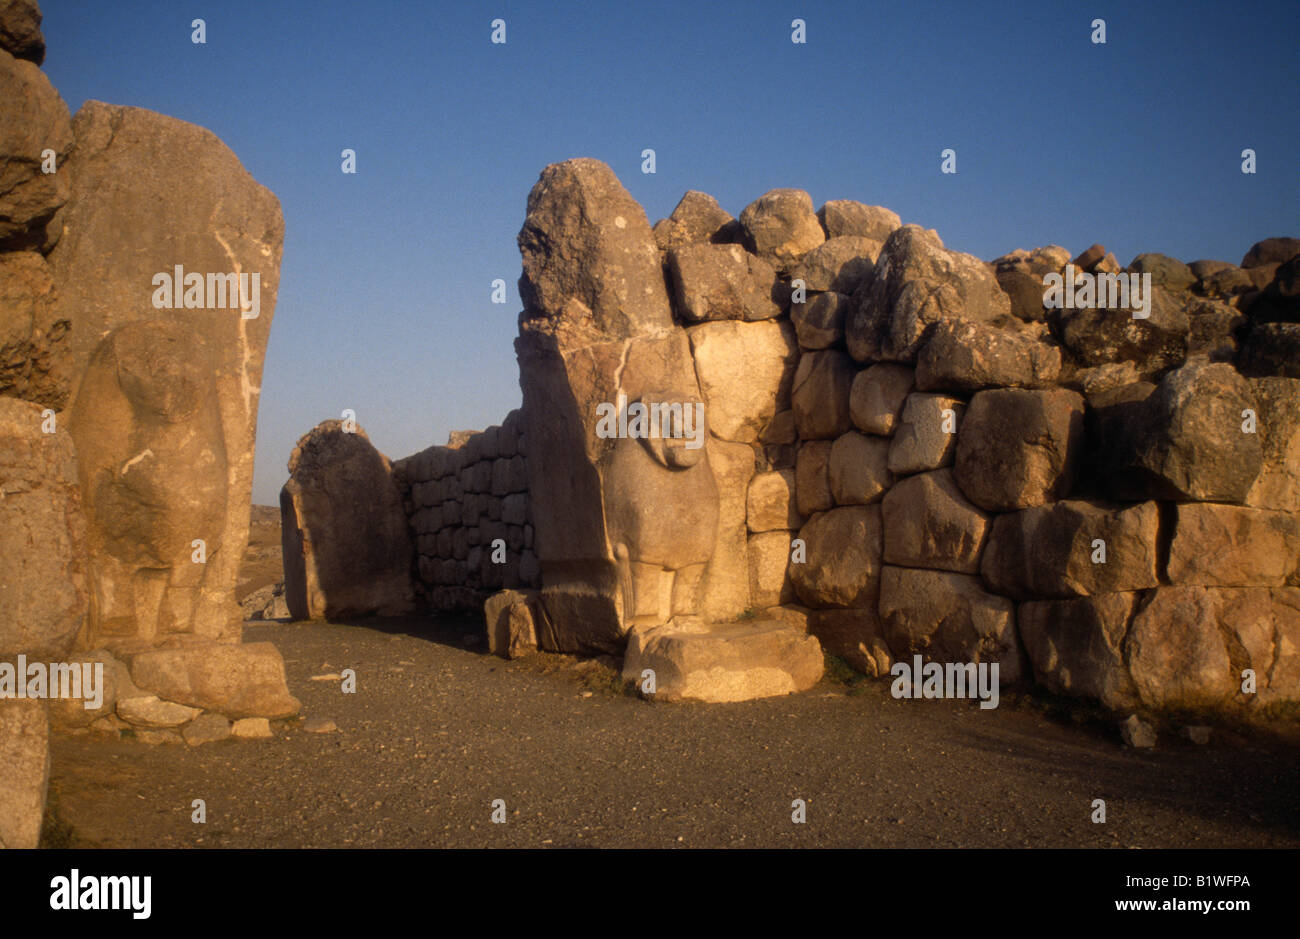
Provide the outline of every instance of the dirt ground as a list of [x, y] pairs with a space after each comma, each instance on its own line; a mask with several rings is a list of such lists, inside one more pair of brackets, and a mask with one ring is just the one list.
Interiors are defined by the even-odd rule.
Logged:
[[[509, 662], [486, 654], [476, 621], [411, 619], [350, 625], [274, 624], [249, 627], [245, 639], [274, 641], [285, 655], [291, 690], [304, 702], [304, 716], [332, 718], [338, 733], [308, 734], [299, 720], [279, 724], [273, 741], [226, 741], [191, 749], [85, 736], [56, 739], [46, 844], [77, 847], [594, 846], [1061, 847], [1300, 847], [1300, 753], [1292, 743], [1221, 734], [1204, 747], [1168, 735], [1153, 752], [1126, 749], [1112, 727], [1060, 718], [1038, 698], [1008, 699], [992, 711], [965, 702], [893, 700], [884, 681], [829, 679], [802, 695], [729, 705], [655, 704], [626, 694], [609, 664], [545, 655]], [[343, 694], [339, 682], [311, 677], [356, 669], [357, 693]], [[1106, 823], [1092, 823], [1093, 799], [1106, 800]], [[794, 799], [806, 801], [806, 824], [791, 822]], [[206, 823], [192, 822], [194, 799], [205, 800]], [[497, 799], [505, 800], [504, 824], [491, 821]]]

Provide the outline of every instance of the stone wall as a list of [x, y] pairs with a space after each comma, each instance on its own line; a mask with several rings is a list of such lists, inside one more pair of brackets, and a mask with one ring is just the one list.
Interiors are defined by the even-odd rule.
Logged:
[[[837, 199], [816, 210], [806, 192], [776, 189], [732, 218], [707, 195], [692, 192], [654, 229], [608, 168], [591, 159], [548, 166], [531, 193], [523, 231], [519, 357], [541, 589], [489, 607], [489, 617], [523, 606], [543, 649], [626, 653], [625, 674], [634, 679], [648, 661], [676, 675], [682, 696], [724, 699], [793, 690], [797, 645], [770, 641], [773, 628], [805, 630], [861, 672], [886, 675], [894, 661], [998, 662], [1004, 684], [1025, 679], [1120, 710], [1217, 711], [1300, 700], [1300, 379], [1295, 356], [1300, 241], [1277, 238], [1255, 244], [1240, 265], [1142, 254], [1126, 270], [1099, 244], [1075, 257], [1056, 245], [987, 261], [946, 249], [938, 235], [880, 208]], [[709, 431], [698, 451], [598, 433], [602, 404], [702, 401]], [[1102, 274], [1149, 275], [1149, 291], [1124, 303], [1087, 300], [1082, 292]], [[691, 678], [691, 643], [731, 657], [697, 656], [699, 674], [713, 668], [714, 688]], [[1078, 301], [1050, 306], [1044, 292], [1068, 282]]]
[[519, 411], [512, 411], [501, 424], [479, 432], [454, 432], [446, 446], [433, 446], [393, 464], [393, 474], [399, 489], [415, 549], [413, 578], [417, 602], [429, 610], [481, 610], [487, 595], [502, 589], [538, 586], [540, 577], [529, 501], [525, 438], [519, 423]]

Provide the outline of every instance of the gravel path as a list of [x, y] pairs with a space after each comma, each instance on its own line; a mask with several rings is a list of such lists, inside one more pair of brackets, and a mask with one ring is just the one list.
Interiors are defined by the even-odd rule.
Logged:
[[[246, 629], [246, 640], [271, 639], [285, 655], [291, 689], [303, 702], [305, 716], [335, 719], [339, 733], [310, 735], [297, 722], [279, 726], [273, 742], [227, 741], [194, 749], [83, 736], [56, 738], [52, 776], [52, 842], [70, 846], [155, 847], [811, 846], [834, 847], [1300, 847], [1300, 759], [1290, 744], [1220, 736], [1206, 748], [1168, 738], [1154, 751], [1127, 751], [1113, 732], [1050, 720], [1039, 707], [1010, 704], [985, 712], [966, 702], [892, 700], [886, 682], [863, 682], [851, 688], [829, 679], [803, 695], [731, 705], [654, 704], [614, 692], [608, 667], [552, 655], [508, 663], [477, 650], [479, 626], [449, 619], [431, 631], [424, 621], [374, 622], [362, 625], [264, 625]], [[310, 678], [356, 668], [358, 693], [345, 696], [336, 682]], [[193, 799], [206, 800], [207, 824], [191, 822]], [[793, 799], [806, 800], [807, 823], [791, 823]], [[1107, 823], [1090, 822], [1095, 798], [1107, 802]], [[505, 800], [506, 823], [491, 823], [492, 803]]]

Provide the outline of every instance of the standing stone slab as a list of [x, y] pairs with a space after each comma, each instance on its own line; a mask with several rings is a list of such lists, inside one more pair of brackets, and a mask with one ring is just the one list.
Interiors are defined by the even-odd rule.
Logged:
[[0, 794], [0, 849], [33, 849], [39, 845], [50, 768], [49, 731], [45, 701], [32, 699], [5, 699], [0, 701]]

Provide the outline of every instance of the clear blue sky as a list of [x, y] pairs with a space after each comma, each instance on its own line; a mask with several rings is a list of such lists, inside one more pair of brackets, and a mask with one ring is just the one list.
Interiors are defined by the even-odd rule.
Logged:
[[[1059, 242], [1075, 252], [1102, 240], [1124, 264], [1141, 251], [1238, 262], [1254, 240], [1300, 233], [1299, 2], [975, 3], [870, 2], [600, 3], [234, 2], [44, 2], [48, 74], [74, 112], [88, 98], [145, 107], [202, 125], [219, 135], [282, 202], [287, 230], [279, 295], [262, 388], [254, 502], [275, 504], [292, 444], [314, 425], [351, 407], [375, 444], [394, 459], [444, 441], [449, 430], [497, 423], [520, 399], [514, 355], [520, 261], [515, 243], [529, 190], [545, 164], [582, 155], [606, 160], [655, 222], [690, 188], [709, 192], [733, 215], [770, 187], [803, 187], [815, 200], [850, 198], [891, 207], [905, 220], [937, 229], [947, 245], [987, 259], [1016, 248]], [[499, 276], [509, 284], [509, 304], [490, 304], [490, 282]], [[1248, 146], [1258, 152], [1258, 174], [1242, 175], [1239, 153]], [[940, 175], [940, 150], [957, 150], [958, 174]], [[357, 150], [358, 175], [340, 173], [340, 150]], [[189, 41], [194, 16], [207, 20], [207, 45]], [[490, 44], [490, 22], [507, 20], [507, 44]], [[640, 173], [641, 150], [657, 150], [657, 174]], [[790, 22], [806, 20], [808, 44], [790, 43]], [[1094, 17], [1106, 19], [1107, 44], [1089, 42]]]

